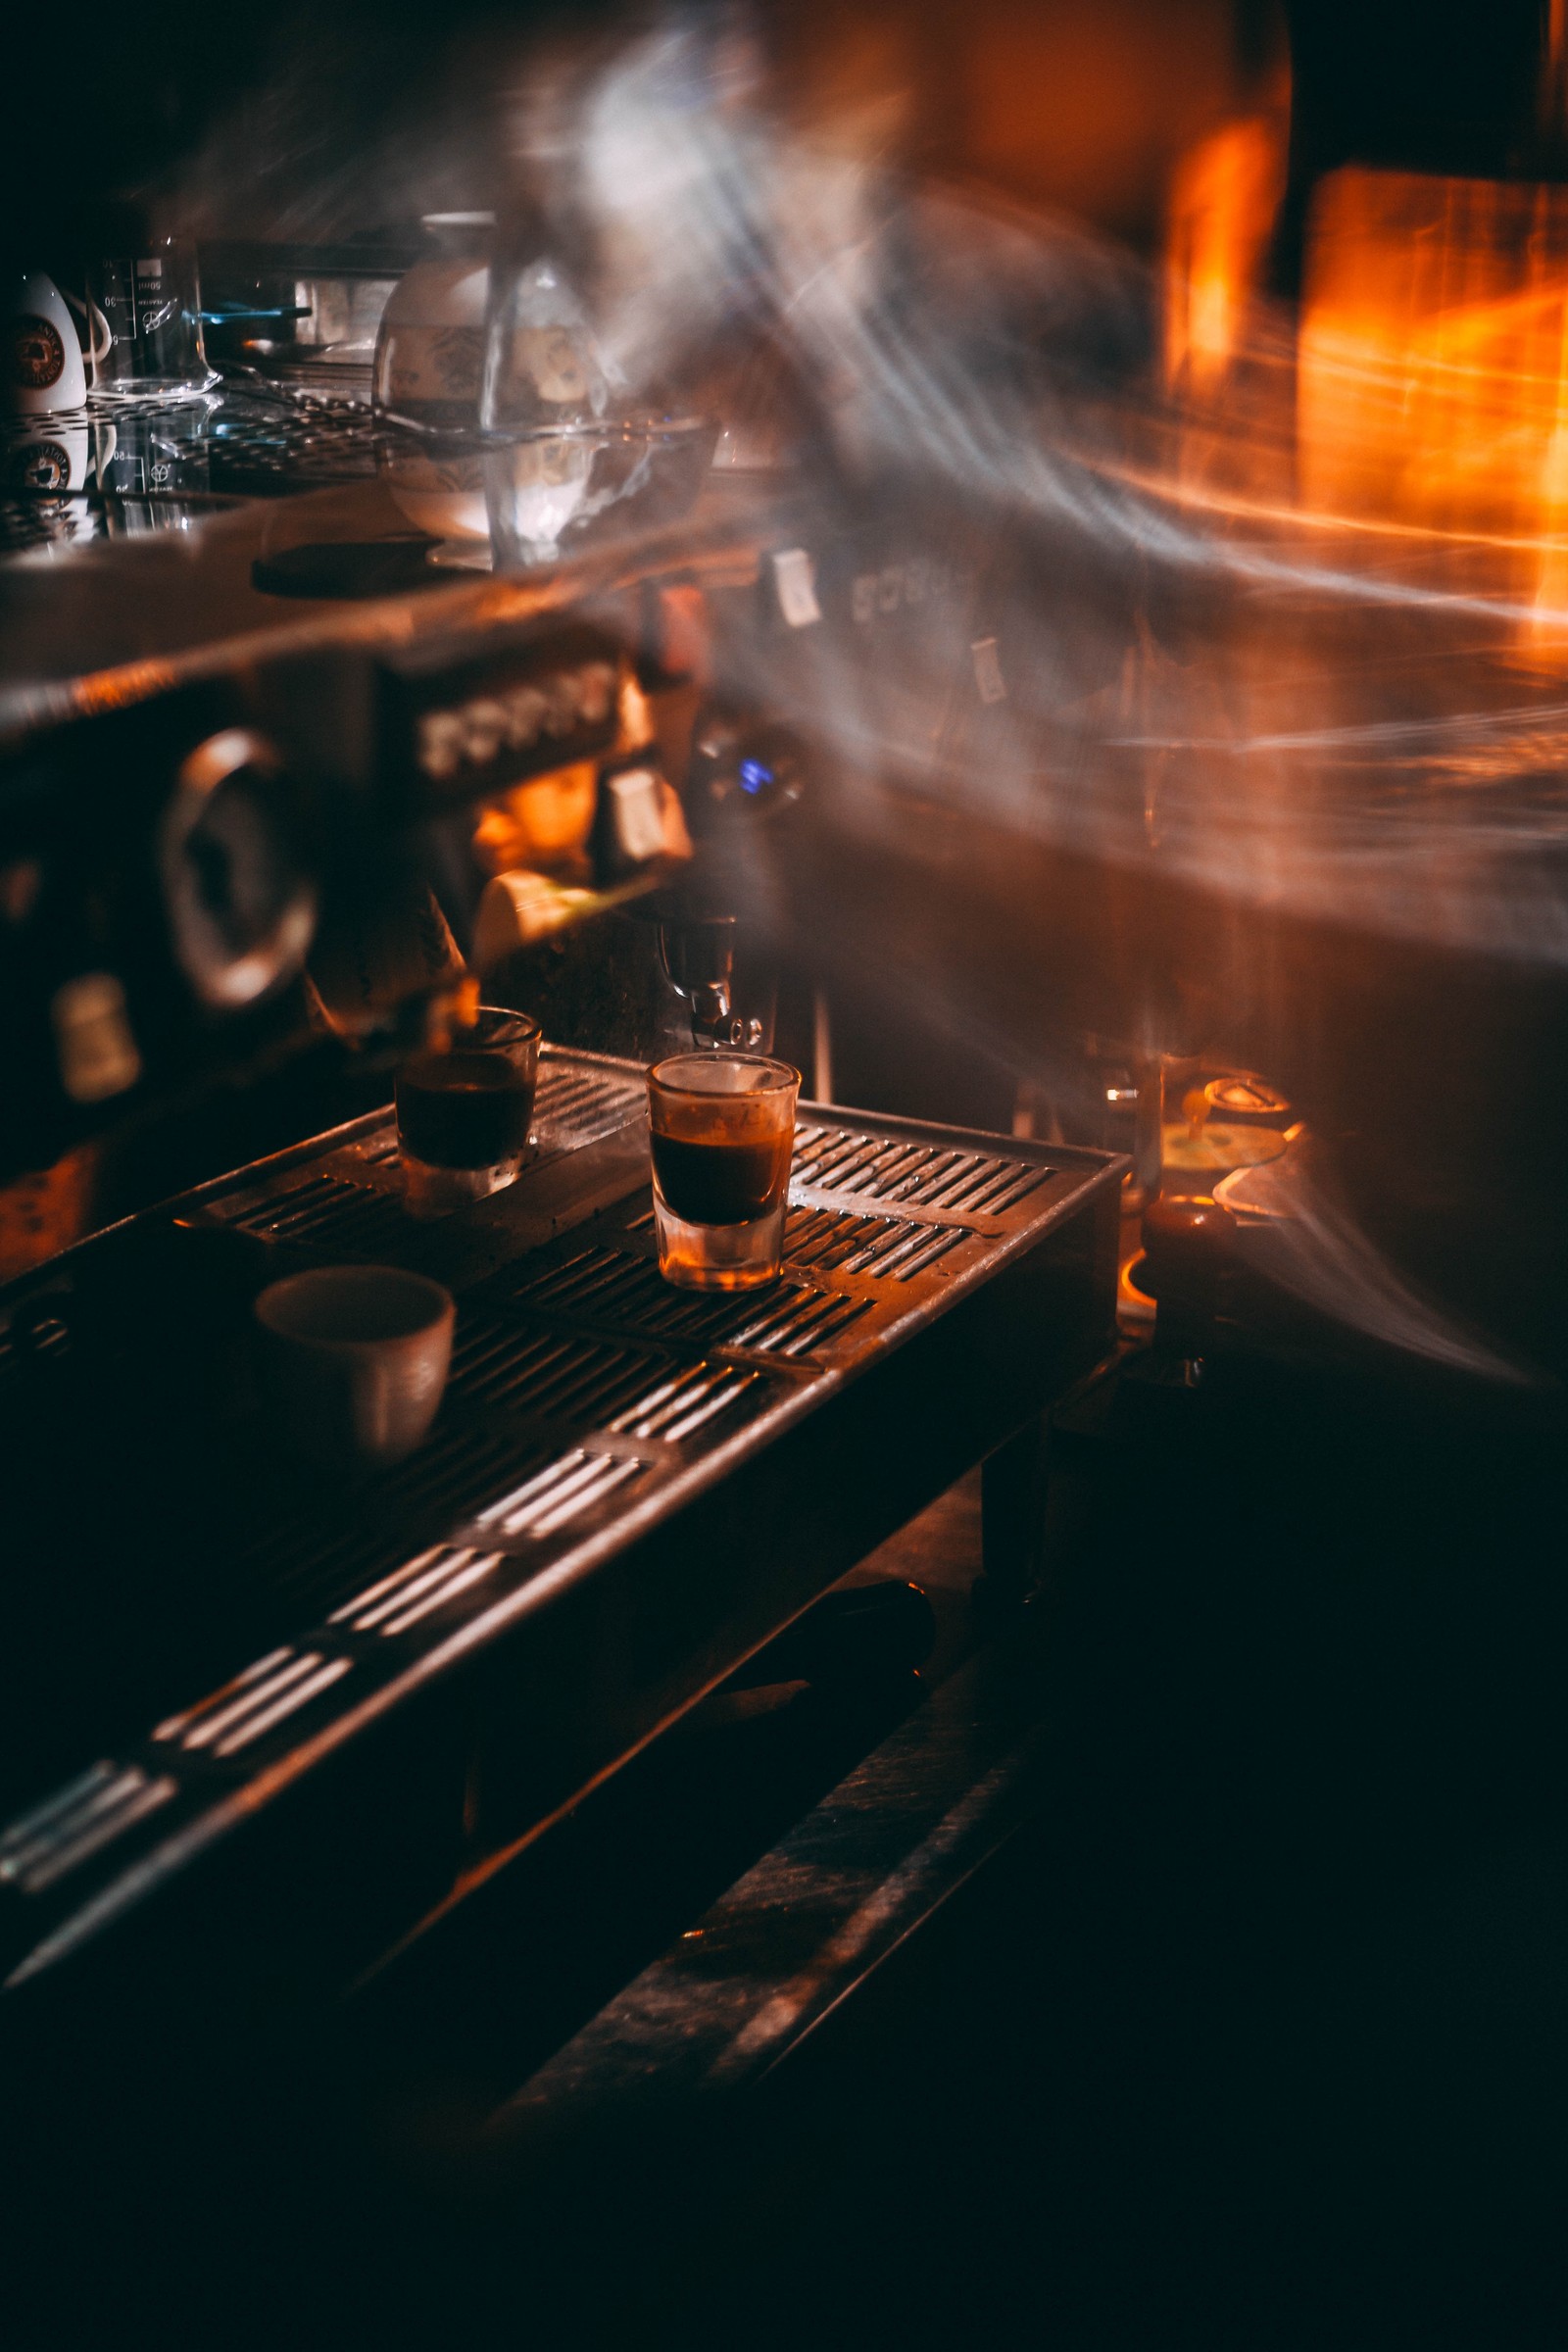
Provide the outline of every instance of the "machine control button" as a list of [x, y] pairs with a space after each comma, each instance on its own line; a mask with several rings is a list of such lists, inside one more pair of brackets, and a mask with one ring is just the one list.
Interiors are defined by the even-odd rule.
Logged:
[[[550, 764], [554, 746], [581, 736], [588, 729], [603, 730], [613, 721], [620, 669], [615, 661], [598, 657], [563, 664], [523, 680], [499, 679], [455, 704], [418, 710], [412, 716], [414, 766], [431, 784], [446, 785], [474, 774], [491, 790], [510, 780], [519, 762]], [[499, 771], [490, 785], [488, 770]]]
[[591, 726], [601, 726], [610, 716], [614, 700], [617, 678], [615, 665], [608, 662], [595, 662], [585, 664], [578, 672], [578, 705], [582, 721]]
[[507, 743], [514, 751], [526, 750], [538, 740], [547, 714], [547, 705], [544, 697], [536, 687], [530, 685], [514, 688], [505, 698], [507, 717]]
[[508, 710], [500, 701], [490, 698], [472, 700], [464, 706], [462, 711], [464, 751], [468, 761], [477, 766], [487, 765], [494, 760], [503, 744], [508, 738], [511, 721]]
[[460, 714], [449, 710], [421, 713], [417, 726], [417, 763], [422, 773], [435, 781], [444, 781], [456, 774], [464, 762], [466, 748], [466, 731]]
[[546, 734], [560, 740], [573, 733], [581, 723], [581, 700], [577, 671], [563, 671], [557, 673], [545, 683], [546, 711], [544, 723]]

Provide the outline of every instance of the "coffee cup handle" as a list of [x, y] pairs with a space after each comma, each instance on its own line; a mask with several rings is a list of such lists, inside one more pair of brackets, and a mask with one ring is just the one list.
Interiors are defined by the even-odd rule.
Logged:
[[[108, 355], [113, 343], [113, 331], [103, 311], [89, 299], [84, 300], [67, 291], [64, 298], [87, 324], [89, 341], [84, 358], [95, 376], [98, 366]], [[103, 337], [101, 349], [97, 338], [101, 328]]]

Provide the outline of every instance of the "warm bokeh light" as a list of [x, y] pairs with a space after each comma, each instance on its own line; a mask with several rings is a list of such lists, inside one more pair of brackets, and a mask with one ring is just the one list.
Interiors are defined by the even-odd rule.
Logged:
[[1167, 381], [1200, 398], [1218, 388], [1248, 339], [1249, 313], [1258, 288], [1285, 183], [1285, 142], [1282, 125], [1273, 116], [1253, 115], [1227, 123], [1184, 156], [1173, 178], [1167, 250], [1164, 353]]
[[1299, 481], [1307, 505], [1332, 511], [1529, 539], [1560, 530], [1568, 509], [1568, 188], [1346, 170], [1324, 182], [1311, 219], [1298, 370]]

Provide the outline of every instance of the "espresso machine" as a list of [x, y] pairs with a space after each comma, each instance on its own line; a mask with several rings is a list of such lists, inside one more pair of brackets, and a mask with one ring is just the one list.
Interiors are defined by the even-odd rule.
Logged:
[[[547, 557], [487, 526], [483, 462], [390, 416], [348, 343], [422, 250], [414, 240], [216, 247], [202, 258], [222, 382], [199, 413], [28, 432], [0, 575], [0, 1446], [8, 1460], [0, 1672], [0, 2038], [28, 2167], [29, 2293], [98, 2266], [120, 2282], [184, 2269], [211, 2328], [279, 2282], [276, 2218], [349, 2280], [341, 2341], [417, 2245], [446, 2304], [482, 2239], [510, 2313], [530, 2256], [560, 2230], [568, 2320], [587, 2268], [643, 2262], [722, 2181], [726, 2126], [698, 2165], [688, 2119], [835, 2058], [858, 1993], [913, 1966], [933, 1922], [1037, 2008], [1038, 1908], [1018, 1965], [964, 1900], [1062, 1779], [1126, 1776], [1138, 1823], [1160, 1806], [1169, 1722], [1272, 1701], [1279, 1660], [1306, 1659], [1282, 1807], [1338, 1763], [1332, 1690], [1398, 1680], [1461, 1580], [1398, 1612], [1380, 1580], [1444, 1532], [1429, 1453], [1519, 1460], [1555, 1434], [1563, 1329], [1559, 959], [1533, 952], [1556, 906], [1556, 836], [1487, 820], [1490, 741], [1466, 699], [1520, 697], [1551, 745], [1551, 670], [1443, 574], [1362, 597], [1148, 388], [1153, 305], [1136, 270], [1008, 218], [922, 197], [850, 220], [852, 270], [805, 272], [819, 312], [749, 298], [673, 509], [636, 504], [633, 436], [607, 430], [574, 523]], [[279, 1447], [255, 1378], [254, 1302], [278, 1278], [347, 1265], [433, 1278], [456, 1301], [451, 1380], [426, 1443], [392, 1470], [335, 1478]], [[660, 1281], [649, 1180], [647, 1063], [663, 1053], [762, 1048], [803, 1069], [780, 1277], [755, 1295], [686, 1295]], [[396, 1070], [481, 1000], [542, 1023], [533, 1139], [517, 1180], [458, 1215], [410, 1217], [391, 1100]], [[1081, 1704], [1056, 1665], [1054, 1569], [1088, 1557], [1102, 1654]], [[873, 1562], [933, 1504], [981, 1574], [949, 1593]], [[1092, 1462], [1110, 1451], [1110, 1541], [1073, 1552]], [[1435, 697], [1465, 755], [1433, 790], [1418, 728]], [[790, 226], [857, 175], [810, 152]], [[269, 2338], [323, 2321], [303, 2263]], [[601, 268], [579, 219], [562, 232], [586, 286]], [[1221, 1184], [1205, 1152], [1223, 1126], [1240, 1157]], [[1478, 1457], [1476, 1527], [1505, 1499]], [[1132, 1844], [1110, 1806], [1107, 1879]]]
[[[870, 560], [802, 484], [714, 479], [683, 519], [589, 541], [530, 574], [427, 571], [406, 595], [278, 597], [278, 545], [371, 544], [388, 519], [376, 477], [205, 507], [194, 561], [213, 585], [193, 606], [176, 533], [88, 544], [6, 577], [23, 625], [3, 704], [6, 1235], [0, 1391], [20, 1474], [8, 1497], [7, 1756], [0, 1807], [1, 2023], [42, 2148], [107, 2133], [212, 2130], [218, 2079], [316, 2081], [304, 2047], [486, 1905], [523, 1856], [557, 1853], [586, 1801], [643, 1758], [699, 1756], [681, 1726], [747, 1721], [746, 1691], [823, 1684], [842, 1771], [911, 1702], [931, 1611], [906, 1579], [833, 1589], [930, 1497], [984, 1462], [986, 1623], [1012, 1623], [1037, 1579], [1041, 1413], [1111, 1345], [1123, 1160], [1114, 1152], [818, 1101], [801, 1102], [781, 1279], [759, 1293], [683, 1294], [658, 1278], [648, 1187], [647, 1062], [668, 1049], [772, 1048], [812, 1066], [810, 1009], [828, 975], [799, 837], [844, 788], [841, 749], [809, 710], [814, 653]], [[253, 1299], [277, 1277], [326, 1264], [390, 1265], [438, 1279], [459, 1302], [452, 1377], [432, 1436], [404, 1464], [353, 1484], [281, 1456], [267, 1437], [245, 1343]], [[419, 1223], [407, 1214], [390, 1101], [394, 1071], [471, 997], [538, 1012], [545, 1031], [530, 1155], [515, 1183], [463, 1214]], [[956, 561], [914, 550], [938, 601], [963, 595]], [[576, 1965], [603, 1970], [620, 1933], [607, 1916]], [[963, 1797], [943, 1743], [932, 1821]], [[542, 1993], [525, 2004], [543, 2054], [555, 2012]], [[986, 1738], [1012, 1737], [1011, 1698]]]

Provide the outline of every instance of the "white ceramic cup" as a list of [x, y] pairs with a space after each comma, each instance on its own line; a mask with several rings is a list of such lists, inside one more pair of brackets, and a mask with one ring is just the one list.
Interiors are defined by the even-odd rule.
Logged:
[[63, 497], [81, 488], [86, 481], [90, 461], [89, 427], [65, 414], [55, 417], [38, 416], [1, 428], [4, 438], [0, 460], [7, 485], [43, 495], [58, 493]]
[[69, 309], [54, 281], [40, 270], [23, 275], [13, 287], [6, 325], [8, 341], [8, 393], [14, 412], [24, 415], [41, 415], [81, 408], [86, 396], [86, 373], [78, 336]]
[[384, 1265], [324, 1267], [288, 1277], [265, 1289], [254, 1305], [260, 1333], [262, 1383], [282, 1433], [292, 1446], [332, 1469], [367, 1468], [395, 1462], [418, 1446], [435, 1418], [447, 1381], [455, 1322], [455, 1302], [446, 1288], [423, 1276]]
[[415, 526], [464, 550], [489, 546], [489, 527], [482, 455], [461, 444], [477, 433], [490, 273], [488, 251], [496, 222], [490, 213], [425, 215], [423, 224], [439, 250], [413, 264], [389, 297], [380, 320], [374, 364], [374, 409], [445, 438], [442, 444], [423, 451], [407, 435], [388, 440], [378, 452], [382, 476], [395, 503]]

